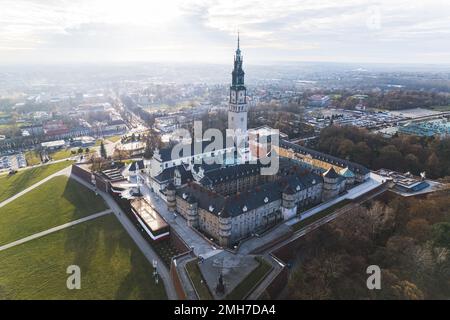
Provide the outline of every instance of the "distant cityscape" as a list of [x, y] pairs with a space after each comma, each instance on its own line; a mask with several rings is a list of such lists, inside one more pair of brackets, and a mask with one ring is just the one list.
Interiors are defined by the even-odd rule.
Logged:
[[[166, 303], [144, 304], [147, 312], [168, 311], [172, 317], [261, 316], [292, 317], [297, 310], [305, 311], [298, 300], [446, 300], [450, 299], [450, 68], [448, 64], [448, 18], [443, 1], [374, 3], [315, 1], [121, 1], [50, 1], [14, 0], [0, 6], [0, 300], [174, 300]], [[279, 300], [291, 300], [292, 313]]]

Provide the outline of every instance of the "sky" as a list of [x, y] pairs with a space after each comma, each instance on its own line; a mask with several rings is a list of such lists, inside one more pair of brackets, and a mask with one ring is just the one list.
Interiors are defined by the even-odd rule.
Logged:
[[0, 63], [15, 64], [129, 62], [173, 62], [230, 63], [236, 44], [236, 33], [240, 32], [242, 51], [246, 60], [253, 64], [302, 61], [385, 63], [450, 64], [450, 0], [270, 0], [38, 0], [0, 0]]

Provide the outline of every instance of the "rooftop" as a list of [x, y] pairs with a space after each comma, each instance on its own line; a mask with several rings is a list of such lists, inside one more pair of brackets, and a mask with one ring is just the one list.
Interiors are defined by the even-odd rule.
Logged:
[[169, 226], [166, 222], [151, 206], [144, 198], [140, 198], [138, 199], [134, 199], [130, 201], [131, 206], [140, 217], [151, 230], [152, 232], [156, 232], [165, 229]]
[[340, 167], [346, 168], [347, 166], [353, 173], [360, 174], [369, 174], [370, 170], [363, 166], [359, 164], [346, 160], [326, 154], [316, 150], [296, 144], [290, 142], [285, 140], [280, 140], [280, 146], [287, 149], [291, 149], [296, 152], [306, 155], [310, 155], [313, 159], [321, 160]]

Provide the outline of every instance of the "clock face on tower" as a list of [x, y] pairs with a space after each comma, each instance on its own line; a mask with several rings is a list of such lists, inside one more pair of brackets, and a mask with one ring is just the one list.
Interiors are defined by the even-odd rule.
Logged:
[[236, 91], [232, 90], [231, 93], [231, 103], [236, 103]]
[[238, 103], [245, 103], [245, 91], [239, 91], [238, 98]]

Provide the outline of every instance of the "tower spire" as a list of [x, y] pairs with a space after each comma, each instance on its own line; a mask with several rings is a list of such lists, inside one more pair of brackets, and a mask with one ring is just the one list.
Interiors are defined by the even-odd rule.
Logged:
[[239, 30], [238, 31], [237, 44], [237, 48], [239, 51], [240, 47], [240, 41]]

